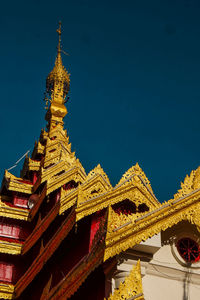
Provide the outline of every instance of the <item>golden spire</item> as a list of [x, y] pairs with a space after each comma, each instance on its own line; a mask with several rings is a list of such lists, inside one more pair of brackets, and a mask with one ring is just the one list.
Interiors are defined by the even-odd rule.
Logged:
[[54, 128], [56, 123], [61, 123], [63, 124], [63, 119], [66, 114], [67, 114], [67, 110], [64, 104], [65, 102], [65, 98], [69, 90], [70, 82], [70, 76], [68, 72], [66, 70], [62, 63], [61, 52], [61, 22], [59, 22], [59, 27], [57, 30], [58, 35], [58, 39], [57, 54], [54, 67], [53, 69], [48, 76], [46, 80], [46, 91], [47, 93], [50, 97], [50, 102], [51, 104], [47, 113], [46, 118], [49, 122], [48, 126], [50, 130], [52, 123]]
[[58, 48], [58, 53], [62, 52], [61, 51], [61, 21], [59, 21], [59, 28], [57, 30], [58, 36], [59, 34], [59, 40], [58, 47], [57, 50]]

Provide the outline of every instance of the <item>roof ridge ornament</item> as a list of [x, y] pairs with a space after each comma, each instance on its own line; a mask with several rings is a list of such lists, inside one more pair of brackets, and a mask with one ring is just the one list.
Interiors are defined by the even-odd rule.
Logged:
[[59, 28], [56, 30], [58, 34], [58, 39], [57, 54], [54, 67], [52, 71], [49, 74], [46, 80], [46, 94], [49, 95], [49, 101], [50, 105], [46, 115], [46, 119], [48, 123], [47, 127], [49, 131], [54, 128], [59, 124], [63, 125], [63, 119], [67, 113], [67, 110], [65, 106], [65, 100], [66, 96], [69, 91], [70, 81], [70, 75], [65, 68], [62, 63], [61, 50], [62, 46], [61, 45], [61, 22], [59, 22]]

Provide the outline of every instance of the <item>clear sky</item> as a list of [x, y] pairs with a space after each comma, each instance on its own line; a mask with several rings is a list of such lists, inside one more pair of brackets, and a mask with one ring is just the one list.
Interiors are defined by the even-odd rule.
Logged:
[[[123, 173], [138, 161], [150, 181], [157, 198], [161, 201], [170, 199], [179, 187], [186, 174], [200, 165], [200, 49], [200, 0], [194, 0], [120, 0], [101, 0], [19, 1], [2, 1], [0, 12], [0, 28], [1, 36], [0, 59], [1, 70], [0, 74], [1, 98], [0, 120], [1, 140], [0, 154], [1, 178], [5, 168], [8, 168], [29, 149], [33, 147], [35, 141], [46, 124], [44, 118], [45, 112], [43, 98], [46, 77], [53, 67], [56, 53], [58, 20], [62, 20], [63, 32], [62, 37], [63, 49], [71, 54], [63, 57], [64, 64], [71, 74], [71, 82], [70, 99], [67, 105], [68, 113], [65, 119], [65, 126], [68, 132], [72, 146], [87, 172], [100, 163], [114, 185], [119, 181]], [[18, 169], [14, 169], [14, 174], [18, 175]]]

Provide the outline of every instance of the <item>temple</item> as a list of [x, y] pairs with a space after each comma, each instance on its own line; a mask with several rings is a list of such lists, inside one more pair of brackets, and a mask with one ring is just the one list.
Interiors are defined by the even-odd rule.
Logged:
[[0, 299], [43, 300], [71, 299], [76, 300], [141, 300], [198, 299], [200, 291], [200, 167], [185, 178], [174, 198], [164, 203], [158, 201], [145, 174], [138, 164], [131, 167], [122, 177], [118, 184], [113, 187], [102, 167], [98, 165], [87, 174], [78, 158], [72, 150], [63, 120], [67, 113], [65, 103], [70, 87], [70, 75], [63, 65], [61, 55], [61, 24], [57, 30], [59, 38], [55, 65], [46, 80], [46, 88], [47, 110], [45, 118], [47, 123], [46, 130], [42, 130], [39, 139], [35, 144], [32, 154], [26, 157], [19, 177], [14, 176], [10, 171], [6, 170], [2, 181], [0, 197]]

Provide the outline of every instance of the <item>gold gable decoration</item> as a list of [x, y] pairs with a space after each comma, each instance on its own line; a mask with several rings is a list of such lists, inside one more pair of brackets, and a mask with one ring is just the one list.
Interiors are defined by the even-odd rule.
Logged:
[[109, 186], [110, 187], [112, 187], [109, 179], [107, 175], [99, 163], [95, 168], [88, 173], [86, 180], [88, 180], [94, 176], [99, 174], [99, 176], [100, 174]]
[[196, 190], [198, 190], [200, 187], [200, 168], [199, 166], [196, 170], [192, 170], [190, 174], [191, 175], [186, 175], [184, 182], [181, 182], [181, 189], [179, 189], [177, 193], [174, 195], [174, 199], [178, 199], [184, 197], [189, 194]]
[[134, 268], [131, 270], [129, 275], [125, 278], [124, 282], [121, 282], [119, 286], [119, 288], [115, 289], [113, 294], [111, 294], [109, 298], [106, 300], [128, 300], [133, 298], [139, 300], [144, 300], [143, 294], [142, 283], [141, 273], [140, 260], [138, 260], [137, 265], [132, 267]]
[[143, 171], [140, 167], [138, 163], [135, 164], [137, 165], [132, 166], [122, 177], [118, 184], [114, 187], [117, 188], [118, 188], [122, 186], [130, 186], [131, 184], [137, 187], [147, 196], [149, 203], [150, 206], [157, 207], [159, 204], [159, 202], [155, 196], [152, 189], [150, 182]]
[[133, 223], [136, 219], [142, 215], [146, 214], [144, 213], [137, 213], [129, 215], [121, 214], [116, 213], [112, 207], [113, 206], [109, 206], [108, 212], [108, 216], [107, 231], [106, 237], [109, 238], [113, 233], [116, 229], [121, 227], [125, 224], [129, 223]]
[[153, 191], [150, 182], [141, 168], [137, 162], [136, 164], [129, 169], [125, 173], [122, 177], [117, 185], [118, 186], [130, 180], [136, 176], [138, 176], [143, 183], [151, 192], [153, 195]]
[[200, 231], [200, 222], [199, 218], [200, 210], [200, 204], [199, 202], [200, 192], [199, 190], [194, 194], [190, 195], [184, 198], [177, 200], [170, 200], [166, 202], [161, 205], [157, 209], [153, 210], [138, 218], [128, 221], [117, 228], [115, 228], [111, 231], [107, 231], [106, 242], [106, 247], [104, 255], [104, 261], [113, 256], [134, 246], [142, 241], [144, 241], [153, 236], [175, 225], [184, 220], [188, 221], [196, 226], [198, 231]]

